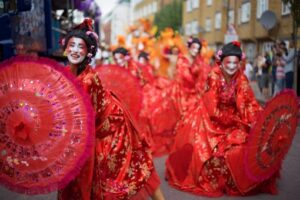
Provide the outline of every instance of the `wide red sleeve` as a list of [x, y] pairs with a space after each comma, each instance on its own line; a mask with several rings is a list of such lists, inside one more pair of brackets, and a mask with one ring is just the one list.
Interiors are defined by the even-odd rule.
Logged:
[[241, 120], [246, 123], [250, 125], [251, 124], [257, 119], [257, 115], [262, 109], [258, 102], [257, 101], [250, 85], [246, 76], [242, 74], [241, 74], [237, 82], [237, 87], [236, 102], [238, 110], [242, 119]]
[[217, 105], [218, 101], [217, 96], [219, 86], [218, 81], [219, 77], [213, 70], [208, 76], [205, 87], [205, 93], [203, 96], [203, 100], [208, 112], [210, 116], [214, 116], [216, 113]]
[[190, 69], [192, 67], [188, 66], [190, 65], [187, 59], [182, 56], [181, 55], [178, 59], [176, 66], [176, 77], [177, 81], [183, 85], [184, 86], [189, 86], [189, 85], [193, 86], [194, 84], [194, 79]]

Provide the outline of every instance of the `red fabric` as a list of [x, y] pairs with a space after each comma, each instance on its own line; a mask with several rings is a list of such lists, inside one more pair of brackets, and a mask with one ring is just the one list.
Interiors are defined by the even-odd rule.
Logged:
[[94, 153], [83, 169], [81, 174], [69, 185], [63, 190], [59, 192], [59, 199], [129, 199], [142, 189], [146, 184], [154, 171], [154, 167], [148, 145], [139, 131], [134, 120], [128, 112], [114, 95], [104, 90], [96, 72], [88, 67], [78, 78], [86, 90], [90, 95], [93, 104], [96, 111], [96, 133]]
[[164, 78], [157, 78], [151, 83], [146, 84], [143, 88], [144, 99], [143, 100], [143, 108], [139, 116], [144, 120], [145, 124], [149, 129], [151, 133], [151, 148], [153, 152], [153, 155], [158, 156], [165, 154], [169, 152], [174, 138], [173, 131], [177, 122], [180, 118], [180, 113], [178, 109], [176, 101], [174, 97], [174, 83]]
[[138, 65], [141, 75], [143, 79], [143, 83], [145, 84], [146, 83], [152, 83], [154, 80], [155, 79], [154, 74], [153, 66], [149, 65], [151, 64], [144, 65], [139, 63]]
[[132, 75], [127, 69], [114, 65], [109, 65], [105, 66], [100, 66], [95, 69], [97, 72], [102, 84], [105, 89], [111, 91], [119, 97], [122, 101], [122, 102], [134, 117], [137, 118], [142, 107], [142, 101], [143, 97], [142, 90], [139, 79]]
[[153, 155], [158, 156], [168, 153], [173, 142], [174, 135], [172, 134], [175, 126], [180, 117], [180, 112], [179, 112], [176, 100], [174, 97], [177, 92], [174, 92], [175, 84], [167, 79], [159, 77], [155, 78], [150, 65], [142, 66], [132, 60], [130, 60], [125, 68], [130, 71], [130, 73], [139, 79], [142, 87], [143, 85], [143, 106], [137, 121], [144, 133], [145, 140], [150, 144]]
[[[252, 186], [252, 182], [244, 178], [245, 174], [238, 173], [234, 173], [234, 171], [243, 167], [240, 162], [236, 162], [229, 167], [228, 162], [228, 158], [232, 161], [237, 161], [243, 152], [232, 151], [234, 147], [246, 145], [247, 136], [250, 130], [250, 126], [255, 122], [257, 115], [261, 109], [255, 98], [247, 79], [244, 74], [238, 72], [230, 82], [226, 82], [224, 77], [220, 68], [214, 68], [210, 73], [207, 80], [207, 87], [202, 99], [198, 99], [197, 103], [190, 107], [176, 126], [175, 134], [176, 136], [174, 144], [166, 164], [167, 169], [166, 174], [169, 184], [181, 190], [188, 191], [200, 195], [204, 195], [212, 197], [220, 196], [226, 193], [230, 195], [244, 195], [246, 191], [243, 191], [245, 187], [253, 186], [252, 191], [256, 190], [261, 192], [262, 186], [257, 183]], [[187, 176], [182, 180], [176, 173], [176, 169], [180, 163], [171, 162], [171, 157], [179, 151], [181, 151], [182, 147], [187, 144], [191, 144], [193, 148], [192, 158], [187, 171]], [[263, 191], [273, 192], [269, 189]], [[274, 185], [274, 180], [269, 184]]]
[[182, 111], [186, 110], [187, 106], [197, 101], [197, 96], [201, 95], [204, 91], [207, 76], [211, 69], [209, 65], [205, 63], [203, 58], [199, 55], [195, 58], [193, 62], [191, 64], [188, 58], [182, 55], [181, 54], [178, 58], [176, 68], [176, 74], [175, 79], [178, 84], [180, 88], [180, 101], [179, 99], [180, 104], [179, 105]]
[[185, 144], [182, 148], [173, 153], [169, 156], [169, 160], [170, 164], [174, 167], [174, 173], [175, 173], [178, 180], [183, 181], [188, 174], [188, 170], [191, 160], [192, 156], [193, 146], [190, 144]]
[[160, 179], [156, 171], [153, 171], [150, 178], [149, 179], [145, 185], [138, 193], [133, 196], [130, 200], [147, 200], [149, 197], [150, 195], [151, 197], [158, 188], [160, 184]]

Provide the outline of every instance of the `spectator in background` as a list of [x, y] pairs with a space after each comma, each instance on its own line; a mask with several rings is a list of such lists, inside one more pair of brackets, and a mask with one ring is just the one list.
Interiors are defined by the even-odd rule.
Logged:
[[261, 77], [262, 85], [262, 92], [263, 96], [267, 99], [270, 97], [269, 84], [270, 80], [269, 79], [270, 76], [269, 75], [270, 69], [272, 65], [272, 62], [270, 56], [268, 52], [265, 52], [264, 57], [264, 62], [262, 64], [262, 79]]
[[282, 55], [283, 59], [285, 62], [284, 73], [285, 71], [285, 87], [288, 88], [292, 89], [293, 88], [294, 74], [294, 60], [296, 56], [294, 45], [292, 41], [289, 44], [289, 48], [290, 49], [286, 48], [286, 45], [284, 41], [282, 41], [281, 44]]
[[272, 63], [271, 70], [271, 96], [273, 96], [274, 95], [276, 80], [277, 61], [278, 53], [279, 53], [278, 50], [278, 45], [276, 42], [271, 48], [270, 55]]
[[249, 81], [252, 81], [253, 67], [252, 62], [247, 59], [246, 58], [246, 63], [244, 73], [247, 77]]
[[274, 96], [284, 89], [285, 74], [284, 69], [285, 63], [281, 55], [277, 55], [275, 58], [276, 70], [276, 82], [273, 95]]
[[255, 72], [257, 73], [255, 73], [258, 86], [261, 93], [262, 93], [263, 86], [262, 83], [262, 67], [265, 62], [265, 59], [263, 55], [259, 54], [256, 56], [255, 63]]

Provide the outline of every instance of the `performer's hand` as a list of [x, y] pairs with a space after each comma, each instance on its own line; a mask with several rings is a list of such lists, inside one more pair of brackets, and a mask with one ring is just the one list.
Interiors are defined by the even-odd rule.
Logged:
[[83, 80], [83, 83], [86, 85], [91, 85], [92, 84], [92, 80], [94, 75], [92, 73], [88, 73], [90, 74], [87, 74]]

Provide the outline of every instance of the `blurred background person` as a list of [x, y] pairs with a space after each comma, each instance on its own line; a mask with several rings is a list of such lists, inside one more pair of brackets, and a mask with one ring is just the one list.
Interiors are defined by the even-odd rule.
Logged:
[[252, 81], [253, 80], [252, 76], [253, 78], [253, 65], [251, 61], [250, 62], [248, 58], [247, 57], [246, 61], [244, 73], [247, 77], [249, 81]]
[[289, 42], [289, 48], [286, 47], [286, 43], [283, 41], [282, 40], [280, 47], [282, 51], [282, 55], [283, 59], [285, 62], [284, 73], [285, 71], [285, 88], [289, 88], [291, 89], [293, 88], [294, 74], [294, 60], [296, 56], [295, 50], [293, 42]]
[[269, 99], [270, 97], [269, 82], [270, 84], [270, 72], [269, 74], [272, 64], [271, 59], [269, 53], [270, 52], [265, 52], [264, 55], [264, 62], [262, 64], [262, 75], [261, 79], [262, 83], [262, 93], [265, 98], [265, 99]]

